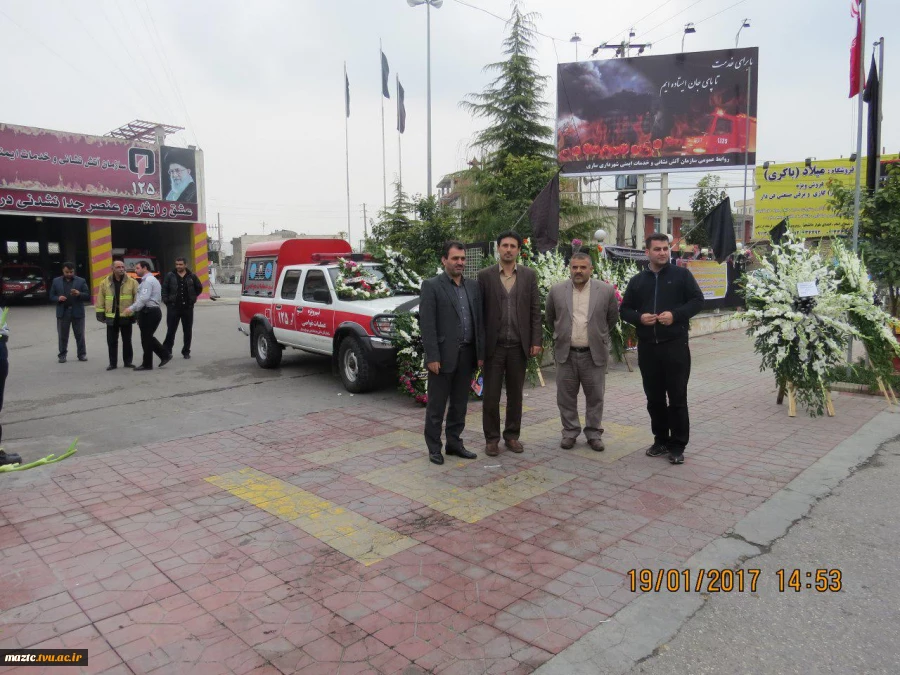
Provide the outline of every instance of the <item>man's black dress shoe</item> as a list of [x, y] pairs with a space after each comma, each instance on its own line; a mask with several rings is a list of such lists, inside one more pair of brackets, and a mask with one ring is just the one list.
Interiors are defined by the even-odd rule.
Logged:
[[442, 465], [444, 462], [444, 456], [439, 452], [435, 454], [433, 453], [429, 453], [429, 459], [431, 463], [438, 465]]
[[449, 456], [450, 455], [457, 456], [464, 459], [473, 459], [477, 458], [477, 454], [473, 452], [469, 451], [462, 447], [463, 448], [453, 449], [447, 448], [445, 453]]

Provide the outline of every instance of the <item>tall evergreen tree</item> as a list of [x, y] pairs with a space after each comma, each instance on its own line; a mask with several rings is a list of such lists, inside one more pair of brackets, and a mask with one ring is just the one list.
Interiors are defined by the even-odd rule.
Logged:
[[484, 158], [489, 161], [502, 161], [509, 155], [517, 157], [536, 157], [550, 161], [556, 149], [550, 142], [553, 131], [546, 123], [545, 111], [547, 104], [541, 97], [549, 77], [539, 74], [533, 54], [535, 47], [535, 13], [521, 13], [518, 1], [514, 1], [509, 25], [510, 32], [503, 42], [503, 52], [508, 59], [487, 65], [485, 71], [499, 73], [482, 93], [471, 95], [460, 105], [475, 116], [487, 119], [490, 125], [477, 134], [474, 145], [486, 153]]
[[514, 0], [508, 34], [503, 43], [506, 60], [488, 65], [485, 70], [498, 73], [496, 77], [481, 94], [471, 94], [461, 105], [473, 115], [488, 120], [488, 126], [477, 134], [473, 145], [482, 152], [481, 159], [466, 172], [468, 206], [463, 216], [463, 231], [468, 237], [480, 240], [491, 239], [499, 232], [517, 224], [518, 231], [528, 234], [530, 227], [527, 218], [518, 220], [557, 169], [553, 158], [552, 131], [544, 114], [547, 105], [542, 96], [548, 78], [538, 72], [536, 62], [532, 55], [535, 49], [535, 15], [521, 11], [518, 1]]

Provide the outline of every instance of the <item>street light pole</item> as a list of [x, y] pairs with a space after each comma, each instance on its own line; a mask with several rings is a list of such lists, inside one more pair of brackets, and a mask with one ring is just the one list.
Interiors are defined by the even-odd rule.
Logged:
[[570, 42], [575, 44], [575, 50], [576, 62], [579, 61], [578, 48], [578, 44], [583, 40], [576, 31], [570, 39]]
[[739, 40], [740, 34], [743, 28], [750, 28], [749, 18], [745, 18], [742, 22], [742, 24], [736, 36], [735, 47], [737, 48], [739, 44]]
[[429, 198], [433, 195], [432, 178], [432, 125], [431, 102], [431, 49], [430, 26], [430, 11], [431, 7], [439, 8], [443, 5], [443, 0], [407, 0], [409, 7], [415, 7], [424, 4], [426, 5], [427, 23], [427, 32], [426, 36], [427, 46], [427, 112], [426, 116], [427, 136], [427, 172], [428, 194]]
[[426, 0], [427, 26], [427, 185], [428, 197], [431, 198], [432, 194], [432, 115], [431, 92], [431, 50], [430, 27], [430, 16], [431, 2]]
[[684, 45], [685, 39], [687, 34], [691, 34], [696, 33], [696, 30], [693, 22], [688, 22], [690, 23], [685, 24], [684, 31], [682, 39], [681, 50], [682, 54], [684, 51]]

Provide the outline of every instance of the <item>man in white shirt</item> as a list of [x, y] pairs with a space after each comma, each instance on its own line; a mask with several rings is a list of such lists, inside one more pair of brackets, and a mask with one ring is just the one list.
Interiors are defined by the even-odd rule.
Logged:
[[172, 358], [155, 336], [155, 332], [161, 321], [162, 317], [161, 308], [161, 287], [159, 282], [152, 274], [149, 263], [145, 261], [137, 261], [134, 268], [136, 273], [141, 279], [136, 302], [126, 309], [124, 313], [126, 317], [137, 313], [143, 352], [142, 364], [134, 369], [137, 371], [153, 369], [152, 357], [154, 353], [161, 358], [159, 365], [161, 367], [168, 363]]

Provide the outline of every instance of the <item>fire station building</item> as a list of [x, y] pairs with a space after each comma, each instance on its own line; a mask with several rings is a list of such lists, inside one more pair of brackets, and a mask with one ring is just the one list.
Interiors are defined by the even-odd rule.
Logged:
[[203, 155], [200, 149], [165, 146], [165, 137], [179, 128], [137, 121], [101, 136], [0, 124], [0, 263], [7, 265], [28, 263], [41, 267], [48, 279], [60, 274], [63, 261], [75, 262], [76, 274], [86, 279], [96, 295], [101, 280], [111, 273], [113, 257], [124, 259], [130, 270], [136, 260], [148, 260], [159, 275], [173, 269], [176, 257], [184, 257], [204, 284], [204, 297], [208, 293], [209, 271], [205, 216]]

